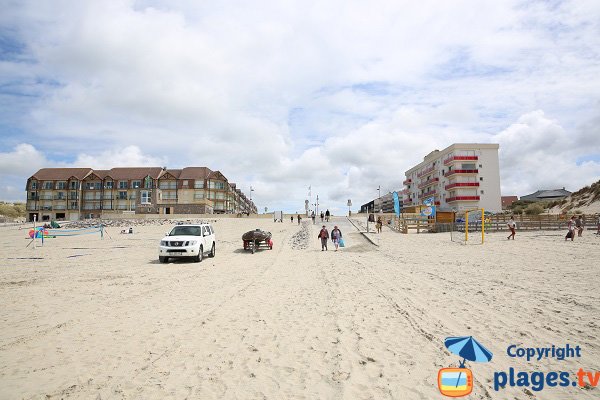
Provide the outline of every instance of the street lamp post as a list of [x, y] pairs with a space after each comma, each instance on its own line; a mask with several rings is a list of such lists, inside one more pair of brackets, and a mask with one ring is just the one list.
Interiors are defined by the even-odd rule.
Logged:
[[380, 193], [381, 189], [381, 188], [380, 184], [377, 189], [378, 191], [378, 202], [380, 210], [380, 211], [382, 210], [381, 197]]

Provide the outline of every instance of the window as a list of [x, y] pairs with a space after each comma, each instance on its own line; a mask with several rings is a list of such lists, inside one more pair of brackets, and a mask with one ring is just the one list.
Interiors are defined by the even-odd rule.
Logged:
[[479, 181], [483, 181], [483, 177], [478, 178], [481, 180]]
[[56, 199], [60, 200], [64, 200], [65, 198], [65, 193], [63, 192], [58, 192], [56, 198]]
[[118, 199], [123, 200], [127, 200], [127, 192], [125, 191], [119, 191], [118, 195]]
[[144, 190], [142, 191], [141, 192], [141, 204], [151, 204], [150, 193], [149, 191]]
[[128, 187], [127, 181], [119, 181], [119, 189], [127, 189]]
[[182, 186], [186, 188], [188, 187], [188, 180], [183, 180]]
[[[195, 180], [194, 187], [194, 188], [199, 189], [203, 189], [204, 187], [204, 181], [202, 180]], [[184, 182], [186, 182], [185, 180]]]
[[34, 190], [38, 189], [37, 188], [37, 181], [33, 181], [31, 182], [31, 186], [30, 188]]
[[43, 188], [47, 190], [51, 190], [53, 187], [53, 185], [51, 181], [46, 181], [45, 183], [44, 181], [44, 186]]
[[105, 188], [108, 189], [112, 189], [113, 187], [113, 181], [107, 181], [105, 184]]
[[141, 181], [139, 180], [136, 180], [132, 181], [132, 187], [133, 189], [137, 189], [141, 187]]
[[462, 169], [467, 170], [472, 170], [476, 169], [476, 165], [471, 163], [463, 163], [461, 167]]
[[482, 168], [482, 164], [479, 164], [479, 168]]
[[76, 209], [78, 208], [78, 204], [77, 201], [71, 201], [69, 207], [71, 209]]
[[56, 183], [56, 189], [60, 190], [64, 190], [66, 187], [66, 182], [62, 181], [60, 181]]
[[35, 200], [37, 199], [36, 193], [37, 192], [33, 191], [31, 192], [30, 193], [30, 199]]
[[194, 199], [204, 199], [204, 191], [202, 190], [196, 190], [194, 194]]
[[219, 190], [223, 190], [225, 187], [225, 183], [223, 182], [218, 182], [220, 181], [216, 182], [215, 183], [215, 189]]
[[480, 194], [484, 194], [484, 190], [482, 190], [481, 189]]
[[69, 186], [71, 190], [76, 189], [78, 189], [79, 188], [78, 181], [71, 181]]

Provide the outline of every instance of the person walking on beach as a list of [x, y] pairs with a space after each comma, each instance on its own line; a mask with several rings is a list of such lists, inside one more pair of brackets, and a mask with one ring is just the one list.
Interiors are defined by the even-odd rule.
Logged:
[[510, 220], [509, 220], [507, 225], [511, 232], [507, 239], [510, 240], [512, 236], [512, 240], [514, 240], [516, 232], [516, 223], [514, 220], [514, 216], [511, 216]]
[[294, 219], [293, 215], [290, 216], [291, 220], [291, 223], [293, 223]]
[[320, 214], [321, 221], [323, 224], [324, 218], [324, 214], [322, 211]]
[[377, 233], [381, 233], [382, 231], [382, 226], [383, 224], [381, 216], [378, 216], [376, 224]]
[[575, 231], [575, 216], [572, 216], [568, 223], [568, 231], [566, 236], [565, 237], [565, 241], [567, 241], [570, 237], [571, 241], [574, 241]]
[[335, 247], [335, 251], [338, 251], [339, 243], [339, 242], [342, 238], [342, 233], [340, 229], [336, 226], [333, 227], [335, 228], [331, 231], [331, 235], [332, 243], [333, 241]]
[[318, 239], [319, 237], [321, 241], [322, 251], [327, 251], [327, 241], [329, 238], [329, 234], [327, 230], [325, 225], [323, 225], [318, 235]]
[[315, 223], [316, 216], [314, 210], [311, 215], [311, 218], [314, 225]]
[[299, 226], [301, 223], [301, 218], [300, 214], [297, 214], [297, 220]]
[[577, 233], [578, 237], [582, 237], [583, 227], [581, 216], [579, 214], [575, 220], [575, 225], [577, 229]]
[[327, 209], [325, 213], [325, 221], [328, 222], [329, 222], [330, 215], [330, 211]]

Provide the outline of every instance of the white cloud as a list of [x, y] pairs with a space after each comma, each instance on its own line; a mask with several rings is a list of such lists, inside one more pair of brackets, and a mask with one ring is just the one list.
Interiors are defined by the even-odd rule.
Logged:
[[[578, 141], [575, 131], [569, 133], [557, 122], [546, 117], [542, 111], [538, 110], [525, 114], [516, 122], [493, 137], [500, 145], [500, 160], [502, 189], [505, 195], [525, 195], [540, 189], [554, 189], [564, 187], [572, 191], [576, 190], [597, 180], [600, 176], [600, 159], [596, 161], [588, 161], [578, 164], [579, 158], [590, 153], [586, 151], [584, 147], [575, 145]], [[594, 142], [588, 144], [592, 146], [598, 146], [598, 139]]]
[[[0, 116], [14, 128], [5, 139], [7, 149], [22, 142], [34, 143], [47, 167], [61, 163], [105, 167], [148, 164], [175, 167], [201, 164], [220, 171], [242, 186], [254, 185], [256, 202], [295, 210], [306, 196], [304, 187], [312, 184], [331, 205], [350, 197], [357, 203], [371, 199], [378, 184], [390, 191], [401, 185], [404, 171], [421, 160], [429, 151], [457, 142], [500, 140], [505, 191], [520, 193], [557, 180], [575, 183], [594, 175], [595, 161], [565, 164], [565, 175], [539, 173], [516, 177], [522, 169], [538, 168], [534, 160], [565, 161], [600, 154], [598, 135], [594, 135], [600, 94], [598, 77], [600, 8], [595, 1], [538, 2], [458, 1], [447, 3], [432, 0], [413, 5], [383, 0], [369, 3], [327, 2], [215, 2], [145, 0], [93, 1], [46, 1], [13, 2], [0, 17], [0, 23], [16, 33], [14, 39], [23, 48], [15, 61], [0, 62], [0, 80], [31, 96], [0, 97]], [[524, 164], [522, 152], [536, 156]]]
[[21, 177], [30, 175], [39, 169], [46, 166], [50, 163], [43, 153], [37, 150], [32, 144], [22, 143], [16, 146], [12, 151], [6, 152], [0, 152], [0, 179], [12, 176], [16, 176]]
[[167, 164], [166, 159], [159, 157], [153, 157], [142, 153], [139, 147], [133, 145], [122, 148], [106, 150], [96, 154], [89, 154], [85, 153], [78, 155], [77, 159], [71, 165], [75, 167], [87, 167], [95, 169], [108, 169], [116, 167], [162, 166]]

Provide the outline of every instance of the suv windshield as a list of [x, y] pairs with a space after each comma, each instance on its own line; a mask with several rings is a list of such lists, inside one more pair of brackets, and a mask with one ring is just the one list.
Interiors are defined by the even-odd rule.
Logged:
[[177, 226], [179, 227], [174, 227], [172, 231], [169, 234], [169, 236], [202, 236], [202, 232], [201, 227], [193, 226]]

